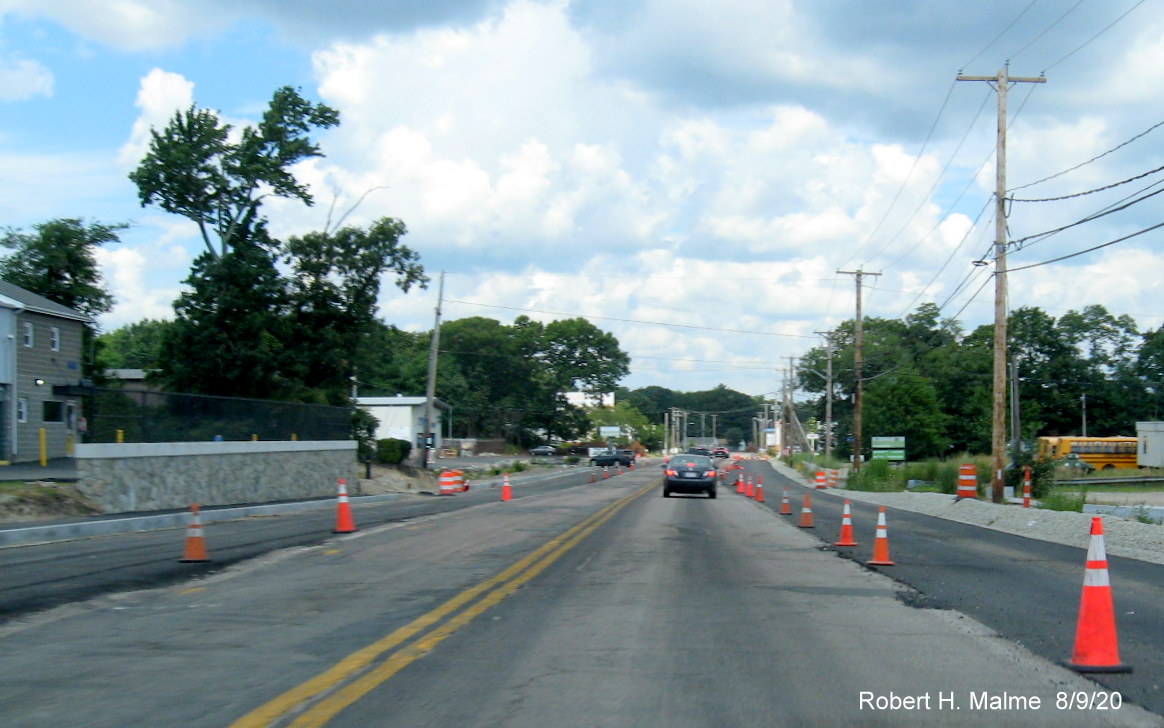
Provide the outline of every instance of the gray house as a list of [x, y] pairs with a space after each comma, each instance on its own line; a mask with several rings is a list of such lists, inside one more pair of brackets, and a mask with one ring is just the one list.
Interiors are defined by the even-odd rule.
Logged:
[[45, 454], [48, 458], [67, 456], [84, 428], [79, 396], [56, 393], [77, 387], [81, 382], [82, 341], [84, 324], [90, 320], [87, 316], [5, 281], [0, 281], [0, 427], [0, 462], [37, 461], [41, 455], [42, 431]]

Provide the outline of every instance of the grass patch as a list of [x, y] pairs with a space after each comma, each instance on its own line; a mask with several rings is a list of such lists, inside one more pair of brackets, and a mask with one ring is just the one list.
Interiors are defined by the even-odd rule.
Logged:
[[1039, 508], [1049, 510], [1077, 512], [1082, 512], [1087, 499], [1087, 489], [1077, 492], [1052, 489], [1040, 499]]

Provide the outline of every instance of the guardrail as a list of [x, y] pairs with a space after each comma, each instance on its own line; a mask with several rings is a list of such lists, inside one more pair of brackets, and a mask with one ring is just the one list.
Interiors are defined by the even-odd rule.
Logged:
[[1164, 477], [1160, 476], [1131, 476], [1129, 477], [1097, 478], [1090, 478], [1059, 480], [1054, 481], [1054, 485], [1105, 485], [1151, 483], [1164, 485]]

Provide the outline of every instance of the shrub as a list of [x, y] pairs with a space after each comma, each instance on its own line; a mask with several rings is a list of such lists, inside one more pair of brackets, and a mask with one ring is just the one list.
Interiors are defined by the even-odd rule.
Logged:
[[1040, 500], [1039, 508], [1050, 510], [1082, 512], [1087, 499], [1087, 492], [1085, 488], [1079, 492], [1067, 492], [1052, 488], [1047, 491]]
[[389, 438], [387, 439], [381, 439], [376, 441], [376, 459], [379, 463], [396, 465], [402, 463], [409, 455], [413, 445], [408, 441], [397, 439]]

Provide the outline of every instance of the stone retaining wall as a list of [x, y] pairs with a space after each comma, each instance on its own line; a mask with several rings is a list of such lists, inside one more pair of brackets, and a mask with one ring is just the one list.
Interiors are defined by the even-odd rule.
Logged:
[[337, 478], [345, 478], [353, 485], [359, 481], [355, 441], [233, 442], [89, 444], [77, 445], [75, 455], [79, 480], [77, 486], [82, 494], [104, 513], [116, 513], [187, 508], [192, 502], [207, 505], [230, 505], [335, 496]]

